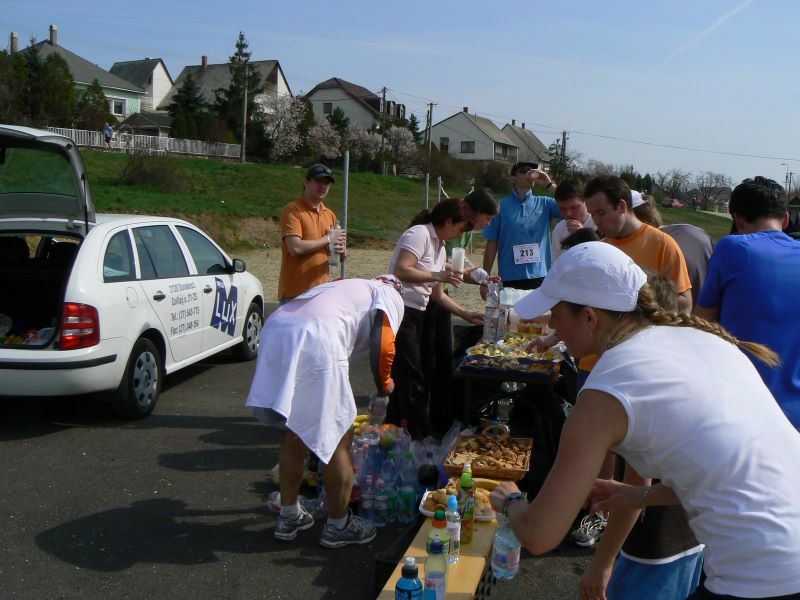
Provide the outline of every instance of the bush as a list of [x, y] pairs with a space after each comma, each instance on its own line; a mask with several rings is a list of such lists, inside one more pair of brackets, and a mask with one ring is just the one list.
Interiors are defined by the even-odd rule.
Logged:
[[165, 157], [161, 157], [142, 155], [131, 155], [128, 159], [124, 169], [119, 179], [119, 183], [124, 185], [148, 187], [158, 191], [173, 192], [182, 191], [185, 187], [185, 181], [180, 173], [171, 160]]

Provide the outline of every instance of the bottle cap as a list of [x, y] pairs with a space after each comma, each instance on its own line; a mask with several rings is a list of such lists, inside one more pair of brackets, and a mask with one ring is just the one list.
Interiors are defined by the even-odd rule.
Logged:
[[446, 527], [446, 516], [445, 511], [439, 508], [435, 510], [433, 520], [433, 527], [442, 528]]
[[402, 576], [408, 578], [414, 578], [418, 577], [418, 568], [416, 564], [416, 560], [414, 556], [409, 556], [404, 558], [404, 564], [401, 571]]
[[440, 537], [437, 533], [431, 543], [430, 548], [430, 554], [443, 554], [443, 545], [441, 541]]
[[447, 506], [447, 510], [449, 511], [453, 511], [458, 510], [458, 503], [457, 496], [455, 495], [450, 495], [448, 499]]

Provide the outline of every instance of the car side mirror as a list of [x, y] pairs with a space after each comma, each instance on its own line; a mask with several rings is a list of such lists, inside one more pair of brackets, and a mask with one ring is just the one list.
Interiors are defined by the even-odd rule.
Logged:
[[246, 270], [246, 264], [244, 260], [240, 259], [233, 259], [233, 271], [237, 273], [245, 272]]

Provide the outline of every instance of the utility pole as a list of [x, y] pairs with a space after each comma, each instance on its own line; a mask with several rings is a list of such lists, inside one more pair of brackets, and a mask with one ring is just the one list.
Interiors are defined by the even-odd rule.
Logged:
[[432, 126], [432, 114], [433, 106], [436, 104], [432, 102], [428, 104], [428, 109], [426, 129], [426, 135], [428, 154], [428, 167], [427, 171], [430, 173], [431, 162], [432, 144], [432, 134], [431, 130]]
[[[563, 170], [566, 166], [564, 165], [566, 152], [566, 145], [568, 137], [567, 135], [567, 131], [562, 131], [562, 136], [561, 151], [560, 162]], [[563, 173], [562, 176], [563, 178]]]
[[384, 153], [385, 124], [386, 102], [386, 87], [382, 87], [382, 91], [381, 114], [381, 141], [382, 175], [386, 175], [386, 163]]
[[243, 106], [242, 129], [241, 152], [241, 163], [246, 163], [246, 132], [247, 110], [248, 86], [248, 62], [245, 58], [244, 65], [244, 89]]

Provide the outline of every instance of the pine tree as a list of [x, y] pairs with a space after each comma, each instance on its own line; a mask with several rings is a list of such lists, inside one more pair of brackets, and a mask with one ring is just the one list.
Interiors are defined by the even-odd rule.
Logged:
[[231, 130], [241, 139], [243, 106], [245, 83], [247, 88], [247, 122], [249, 131], [253, 116], [256, 111], [255, 102], [255, 96], [261, 92], [263, 87], [260, 73], [250, 61], [251, 54], [248, 50], [249, 46], [244, 34], [240, 30], [236, 45], [236, 52], [230, 57], [228, 66], [231, 76], [231, 81], [228, 88], [220, 88], [215, 91], [215, 112], [221, 117], [226, 120]]
[[337, 107], [327, 116], [327, 120], [329, 123], [337, 132], [342, 137], [346, 136], [348, 128], [349, 128], [350, 120], [341, 108]]
[[12, 124], [28, 124], [25, 102], [25, 94], [29, 84], [29, 75], [26, 61], [22, 53], [18, 52], [12, 55], [4, 51], [0, 51], [0, 122]]
[[80, 128], [92, 130], [101, 130], [105, 123], [115, 123], [116, 121], [110, 111], [108, 101], [98, 80], [94, 79], [92, 83], [86, 90], [78, 101], [76, 111], [76, 126]]
[[420, 124], [415, 114], [412, 113], [409, 119], [407, 127], [411, 131], [415, 141], [418, 145], [422, 144], [423, 140], [422, 132], [421, 134], [420, 129]]
[[76, 92], [74, 86], [72, 74], [67, 64], [60, 55], [53, 53], [46, 58], [40, 69], [38, 80], [35, 86], [42, 99], [39, 117], [39, 124], [57, 127], [71, 127], [75, 115], [76, 103]]
[[206, 104], [201, 95], [200, 91], [191, 74], [189, 74], [177, 91], [168, 107], [169, 114], [173, 119], [170, 134], [173, 138], [190, 139], [208, 139], [208, 129], [206, 125]]

